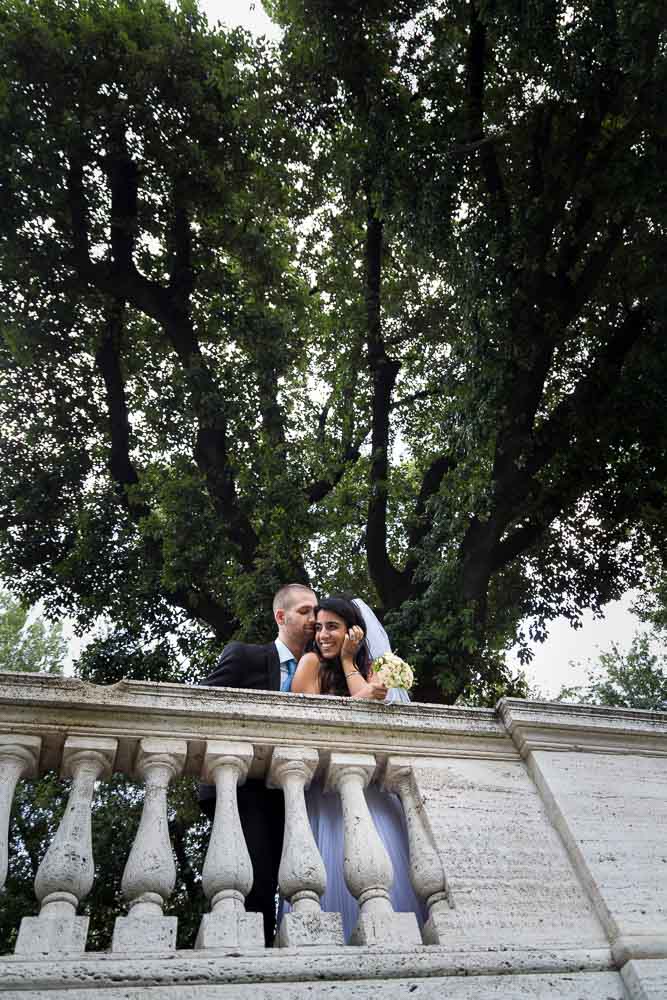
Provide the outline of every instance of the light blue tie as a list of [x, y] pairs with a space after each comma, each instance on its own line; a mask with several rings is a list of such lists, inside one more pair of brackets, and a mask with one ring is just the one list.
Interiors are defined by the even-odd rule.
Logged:
[[284, 666], [287, 671], [287, 675], [282, 681], [280, 691], [290, 691], [293, 677], [296, 670], [297, 663], [295, 659], [292, 658], [284, 662]]

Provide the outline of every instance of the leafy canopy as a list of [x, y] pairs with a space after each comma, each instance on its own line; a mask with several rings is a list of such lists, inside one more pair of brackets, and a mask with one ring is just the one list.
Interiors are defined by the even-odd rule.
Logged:
[[398, 650], [420, 670], [419, 697], [452, 700], [463, 691], [500, 691], [508, 680], [503, 651], [514, 642], [543, 637], [553, 616], [598, 608], [664, 564], [667, 396], [661, 251], [665, 225], [665, 11], [660, 4], [593, 0], [572, 3], [274, 0], [266, 5], [285, 33], [276, 51], [238, 31], [211, 30], [192, 2], [172, 7], [158, 0], [2, 0], [0, 7], [0, 266], [3, 475], [0, 481], [0, 570], [55, 613], [68, 612], [85, 628], [101, 613], [137, 642], [159, 641], [173, 631], [190, 651], [212, 640], [267, 637], [272, 590], [288, 580], [308, 580], [322, 592], [346, 588], [371, 601], [385, 617]]

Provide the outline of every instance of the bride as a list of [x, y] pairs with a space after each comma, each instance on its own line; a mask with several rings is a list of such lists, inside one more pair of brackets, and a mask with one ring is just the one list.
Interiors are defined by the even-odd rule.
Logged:
[[[360, 599], [350, 601], [340, 597], [329, 597], [321, 601], [316, 609], [315, 648], [301, 657], [291, 685], [291, 692], [348, 696], [353, 698], [386, 701], [410, 701], [406, 692], [388, 688], [372, 674], [371, 661], [391, 649], [387, 634], [370, 608]], [[322, 910], [341, 912], [346, 942], [350, 937], [358, 917], [358, 903], [346, 888], [343, 871], [343, 825], [340, 799], [337, 794], [324, 794], [321, 783], [315, 781], [305, 794], [310, 823], [327, 871], [327, 887], [321, 901]], [[397, 796], [380, 790], [375, 784], [366, 789], [367, 802], [378, 832], [392, 861], [395, 879], [389, 896], [395, 911], [415, 911], [421, 925], [423, 921], [423, 908], [414, 892], [408, 876], [409, 864], [407, 832], [401, 804]]]

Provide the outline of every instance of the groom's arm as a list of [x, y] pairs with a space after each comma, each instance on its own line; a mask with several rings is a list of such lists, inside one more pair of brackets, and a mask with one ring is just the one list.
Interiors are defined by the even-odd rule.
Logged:
[[205, 685], [231, 687], [247, 687], [248, 661], [247, 650], [241, 642], [230, 642], [224, 648], [213, 671], [201, 683]]

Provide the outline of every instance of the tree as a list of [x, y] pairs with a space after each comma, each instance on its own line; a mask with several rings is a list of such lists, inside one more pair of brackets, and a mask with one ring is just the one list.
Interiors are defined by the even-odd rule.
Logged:
[[660, 652], [655, 652], [656, 644], [660, 642], [659, 637], [648, 632], [637, 632], [634, 637], [629, 649], [625, 652], [615, 643], [608, 651], [601, 653], [597, 664], [590, 664], [585, 685], [562, 688], [557, 700], [622, 707], [667, 711], [667, 655], [664, 651], [664, 641]]
[[662, 565], [658, 564], [653, 567], [652, 580], [652, 586], [640, 594], [632, 610], [636, 613], [642, 622], [651, 630], [663, 636], [667, 636], [667, 572]]
[[[657, 171], [664, 156], [664, 118], [655, 100], [666, 69], [656, 47], [639, 42], [640, 23], [655, 26], [655, 43], [665, 22], [663, 9], [620, 5], [547, 5], [379, 3], [364, 5], [285, 1], [269, 5], [284, 24], [293, 73], [311, 81], [337, 124], [330, 133], [336, 228], [344, 210], [352, 231], [365, 235], [364, 334], [374, 386], [372, 424], [373, 458], [366, 547], [372, 581], [406, 643], [411, 637], [455, 691], [480, 660], [486, 671], [498, 661], [490, 654], [516, 631], [521, 614], [533, 616], [532, 635], [541, 638], [547, 621], [561, 611], [575, 621], [583, 606], [598, 607], [642, 575], [642, 554], [654, 546], [664, 555], [664, 450], [643, 421], [657, 404], [664, 301], [654, 269], [655, 233], [664, 227], [665, 191]], [[391, 545], [392, 478], [389, 463], [391, 431], [407, 438], [413, 455], [412, 530], [402, 531], [402, 562]], [[455, 657], [468, 662], [468, 671], [454, 668]], [[409, 278], [422, 284], [411, 299]], [[421, 258], [406, 263], [406, 246]], [[633, 186], [638, 169], [647, 187]], [[335, 169], [345, 152], [347, 172]]]
[[159, 637], [190, 619], [192, 643], [266, 634], [272, 589], [289, 579], [308, 580], [321, 590], [352, 589], [379, 608], [400, 650], [420, 671], [419, 697], [452, 700], [472, 685], [501, 686], [508, 677], [502, 652], [518, 638], [543, 638], [550, 619], [563, 612], [572, 620], [644, 581], [646, 564], [665, 559], [665, 298], [659, 257], [665, 222], [664, 12], [660, 4], [466, 2], [279, 0], [266, 5], [286, 29], [279, 55], [237, 32], [210, 31], [190, 2], [173, 10], [158, 0], [4, 1], [2, 8], [2, 199], [0, 290], [3, 302], [5, 462], [0, 501], [0, 566], [26, 593], [87, 623], [101, 613], [134, 632]]
[[31, 618], [30, 609], [4, 591], [0, 591], [0, 671], [7, 671], [53, 673], [62, 674], [64, 660], [67, 650], [67, 643], [63, 636], [62, 623], [50, 624], [39, 617]]

